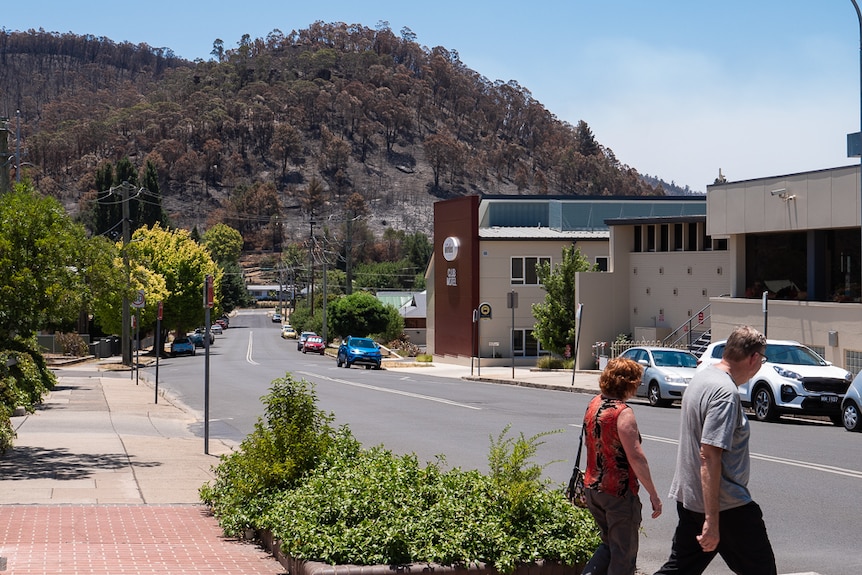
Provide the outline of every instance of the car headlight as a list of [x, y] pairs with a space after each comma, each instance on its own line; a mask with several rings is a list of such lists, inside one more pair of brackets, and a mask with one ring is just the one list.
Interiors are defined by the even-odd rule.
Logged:
[[797, 380], [798, 381], [802, 381], [802, 376], [794, 371], [775, 365], [773, 367], [777, 374], [784, 378]]

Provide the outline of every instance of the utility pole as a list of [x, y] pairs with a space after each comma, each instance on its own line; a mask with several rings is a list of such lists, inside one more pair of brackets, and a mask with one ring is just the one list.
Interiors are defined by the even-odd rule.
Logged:
[[315, 223], [313, 213], [310, 220], [309, 262], [310, 264], [310, 271], [309, 296], [311, 317], [314, 313], [314, 266], [313, 249], [314, 239], [313, 232]]
[[20, 110], [16, 110], [16, 152], [15, 156], [16, 166], [16, 183], [20, 183], [21, 179], [21, 170], [20, 147], [21, 138], [20, 133]]
[[127, 249], [131, 239], [130, 235], [129, 208], [129, 191], [131, 186], [126, 180], [121, 184], [122, 198], [123, 264], [126, 284], [122, 290], [123, 295], [122, 300], [122, 338], [121, 342], [122, 358], [123, 365], [131, 366], [132, 362], [130, 340], [130, 306], [128, 296], [128, 292], [130, 285], [130, 267]]
[[8, 146], [8, 129], [7, 118], [0, 116], [0, 194], [11, 191], [10, 177], [10, 173], [9, 169], [12, 157], [9, 155]]

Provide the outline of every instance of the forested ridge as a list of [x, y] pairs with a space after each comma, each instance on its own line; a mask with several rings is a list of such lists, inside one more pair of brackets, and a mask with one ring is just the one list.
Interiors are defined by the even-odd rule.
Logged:
[[20, 121], [23, 170], [42, 192], [55, 196], [73, 213], [86, 215], [105, 183], [98, 172], [127, 158], [142, 174], [148, 162], [155, 171], [162, 204], [172, 225], [205, 228], [222, 221], [240, 230], [251, 248], [270, 248], [275, 235], [286, 242], [307, 236], [309, 220], [344, 221], [344, 214], [373, 214], [365, 219], [373, 230], [394, 229], [431, 231], [432, 201], [473, 193], [555, 195], [656, 195], [665, 191], [646, 183], [635, 169], [618, 161], [610, 148], [598, 143], [585, 120], [573, 125], [560, 121], [517, 82], [492, 81], [463, 65], [454, 49], [422, 47], [408, 28], [396, 34], [383, 22], [372, 28], [354, 24], [316, 22], [305, 29], [284, 34], [276, 28], [264, 38], [242, 37], [233, 49], [216, 39], [211, 60], [190, 62], [176, 57], [169, 49], [115, 42], [106, 38], [34, 31], [17, 32], [0, 29], [0, 113], [9, 117], [10, 149], [14, 151]]

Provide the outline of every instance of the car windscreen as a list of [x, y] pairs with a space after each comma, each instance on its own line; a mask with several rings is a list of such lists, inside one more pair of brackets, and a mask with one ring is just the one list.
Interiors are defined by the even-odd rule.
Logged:
[[767, 344], [765, 353], [770, 363], [794, 365], [800, 365], [819, 366], [826, 365], [825, 361], [810, 349], [801, 346], [777, 344]]
[[323, 341], [321, 337], [308, 337], [306, 341], [312, 343], [322, 343], [322, 341]]
[[360, 339], [351, 339], [349, 344], [353, 347], [374, 349], [375, 346], [372, 340], [368, 339]]
[[698, 359], [689, 353], [680, 351], [653, 351], [653, 357], [656, 366], [663, 367], [675, 367], [696, 368]]

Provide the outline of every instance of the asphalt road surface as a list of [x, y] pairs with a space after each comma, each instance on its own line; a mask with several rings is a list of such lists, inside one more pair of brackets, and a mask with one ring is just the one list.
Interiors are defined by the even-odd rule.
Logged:
[[[397, 370], [338, 369], [333, 358], [297, 352], [295, 341], [280, 339], [279, 329], [262, 310], [240, 313], [210, 349], [210, 437], [222, 437], [239, 441], [250, 431], [263, 410], [259, 398], [266, 394], [271, 381], [288, 373], [314, 382], [320, 407], [335, 414], [337, 424], [346, 423], [365, 446], [381, 444], [398, 453], [412, 452], [427, 462], [444, 455], [447, 466], [486, 469], [490, 440], [510, 425], [510, 434], [534, 434], [559, 431], [545, 437], [535, 462], [548, 463], [544, 473], [553, 483], [562, 485], [569, 477], [579, 432], [578, 424], [590, 397], [582, 394], [465, 381]], [[756, 501], [761, 505], [778, 562], [779, 573], [818, 573], [824, 575], [857, 575], [862, 572], [862, 554], [858, 553], [862, 510], [862, 437], [821, 421], [782, 419], [779, 423], [752, 422], [752, 477], [749, 485]], [[679, 426], [679, 407], [653, 408], [640, 401], [632, 402], [659, 493], [667, 492], [673, 475]], [[203, 414], [205, 356], [199, 355], [161, 361], [160, 384], [191, 409]], [[664, 514], [654, 521], [645, 513], [638, 568], [649, 574], [659, 567], [668, 555], [676, 518], [674, 502], [666, 499]], [[724, 575], [732, 573], [718, 557], [706, 572], [710, 575]]]

